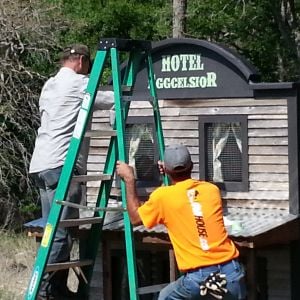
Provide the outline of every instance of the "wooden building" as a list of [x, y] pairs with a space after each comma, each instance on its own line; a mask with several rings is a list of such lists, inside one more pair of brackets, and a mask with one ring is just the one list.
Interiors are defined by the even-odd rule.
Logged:
[[[190, 39], [167, 39], [153, 44], [153, 59], [165, 144], [182, 143], [188, 146], [194, 163], [193, 177], [215, 182], [221, 188], [224, 207], [225, 222], [229, 233], [241, 250], [241, 258], [245, 265], [247, 273], [248, 299], [275, 300], [300, 300], [300, 286], [297, 282], [300, 268], [299, 221], [299, 115], [299, 83], [261, 83], [259, 74], [251, 64], [228, 48], [206, 41]], [[156, 165], [158, 159], [152, 110], [147, 98], [146, 71], [142, 68], [138, 75], [127, 126], [127, 146], [130, 162], [135, 168], [140, 194], [145, 197], [151, 191], [151, 187], [159, 185], [159, 176]], [[92, 294], [98, 296], [102, 294], [105, 300], [118, 299], [126, 299], [126, 280], [123, 229], [123, 222], [119, 215], [110, 213], [106, 218], [104, 235], [98, 262], [94, 276], [95, 288]], [[177, 275], [176, 266], [166, 231], [162, 226], [147, 231], [143, 226], [135, 227], [137, 262], [140, 286], [153, 285], [173, 280]], [[88, 173], [101, 172], [105, 159], [105, 154], [99, 157], [99, 151], [104, 154], [109, 140], [92, 138], [88, 166]], [[100, 111], [93, 114], [93, 129], [109, 127], [108, 111]], [[98, 183], [88, 185], [87, 198], [89, 205], [93, 205], [97, 192]], [[140, 299], [155, 299], [154, 294], [146, 294]], [[110, 205], [118, 205], [118, 200], [112, 200]]]

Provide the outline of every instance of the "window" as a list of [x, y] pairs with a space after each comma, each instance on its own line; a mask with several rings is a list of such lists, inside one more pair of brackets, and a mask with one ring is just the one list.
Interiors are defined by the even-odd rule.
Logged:
[[231, 191], [248, 191], [248, 156], [247, 117], [239, 115], [223, 115], [221, 116], [199, 116], [199, 133], [200, 137], [199, 146], [199, 167], [200, 179], [201, 179], [216, 183], [222, 190]]
[[159, 185], [159, 173], [157, 165], [158, 158], [157, 143], [156, 141], [154, 121], [152, 117], [128, 117], [126, 125], [125, 137], [126, 141], [126, 149], [128, 156], [128, 161], [130, 165], [134, 167], [135, 176], [137, 181], [137, 186], [140, 187], [155, 186]]

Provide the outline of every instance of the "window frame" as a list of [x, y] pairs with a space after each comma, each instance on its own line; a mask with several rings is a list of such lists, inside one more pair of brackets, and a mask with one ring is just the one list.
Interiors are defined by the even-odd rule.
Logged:
[[237, 122], [241, 124], [241, 134], [242, 146], [245, 151], [242, 151], [242, 181], [240, 182], [227, 181], [221, 182], [212, 182], [215, 184], [222, 190], [229, 192], [247, 192], [249, 189], [249, 175], [248, 152], [248, 121], [246, 115], [198, 115], [199, 131], [199, 180], [208, 180], [208, 176], [207, 163], [208, 159], [207, 142], [207, 135], [206, 124], [211, 123], [230, 123]]
[[[153, 133], [153, 139], [154, 157], [154, 161], [158, 161], [159, 159], [158, 145], [157, 138], [157, 133], [156, 131], [154, 117], [152, 116], [128, 116], [126, 120], [126, 124], [125, 127], [128, 125], [144, 124], [149, 125], [152, 127]], [[158, 177], [153, 180], [146, 180], [136, 179], [137, 185], [141, 185], [142, 187], [146, 187], [159, 186], [160, 184], [160, 176], [158, 171]], [[127, 160], [128, 158], [128, 152], [126, 152]], [[126, 128], [125, 130], [125, 136], [126, 134]]]

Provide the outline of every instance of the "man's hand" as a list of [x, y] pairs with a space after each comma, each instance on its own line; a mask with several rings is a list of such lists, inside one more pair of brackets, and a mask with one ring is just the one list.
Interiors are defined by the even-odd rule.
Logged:
[[135, 179], [134, 175], [134, 171], [132, 167], [125, 163], [120, 161], [117, 161], [116, 166], [116, 171], [119, 176], [126, 182], [134, 181]]
[[164, 175], [165, 173], [165, 169], [164, 162], [159, 160], [158, 162], [158, 166], [160, 174]]

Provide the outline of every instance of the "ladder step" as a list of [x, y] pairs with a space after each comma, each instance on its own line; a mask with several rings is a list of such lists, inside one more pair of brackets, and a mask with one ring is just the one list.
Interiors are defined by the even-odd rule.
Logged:
[[47, 264], [45, 272], [53, 272], [55, 271], [68, 269], [78, 267], [86, 266], [91, 265], [93, 264], [93, 260], [88, 259], [86, 260], [77, 260], [66, 262], [59, 263]]
[[102, 174], [100, 175], [77, 175], [72, 178], [72, 181], [75, 182], [80, 182], [97, 181], [106, 181], [111, 179], [111, 175], [106, 174]]
[[161, 291], [164, 287], [168, 285], [170, 283], [163, 283], [165, 284], [160, 284], [154, 285], [143, 287], [138, 288], [138, 294], [140, 295], [154, 293]]
[[107, 136], [105, 137], [110, 136], [116, 136], [116, 131], [114, 130], [90, 130], [92, 131], [88, 131], [85, 133], [85, 137], [102, 137]]
[[122, 207], [94, 207], [83, 205], [82, 205], [67, 201], [56, 200], [56, 204], [57, 202], [58, 204], [71, 207], [81, 209], [95, 211], [125, 211], [127, 210]]
[[60, 227], [76, 227], [82, 225], [90, 224], [94, 224], [101, 223], [103, 219], [104, 218], [96, 217], [85, 217], [87, 218], [83, 218], [69, 219], [61, 220], [59, 224]]

